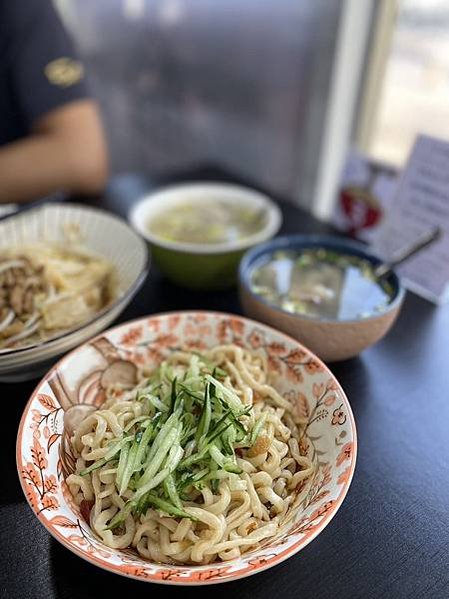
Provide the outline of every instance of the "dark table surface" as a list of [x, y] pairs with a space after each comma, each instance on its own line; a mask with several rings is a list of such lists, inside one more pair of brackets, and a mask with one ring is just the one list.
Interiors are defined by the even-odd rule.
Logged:
[[[22, 410], [36, 383], [0, 384], [3, 424], [1, 439], [3, 454], [0, 484], [0, 597], [11, 599], [129, 597], [163, 592], [166, 597], [211, 597], [273, 598], [279, 596], [317, 599], [352, 598], [449, 598], [449, 305], [437, 307], [409, 293], [399, 318], [389, 335], [358, 358], [330, 366], [348, 394], [356, 419], [359, 438], [359, 450], [355, 475], [347, 497], [335, 518], [315, 540], [295, 556], [272, 569], [246, 579], [212, 587], [162, 587], [119, 577], [96, 568], [72, 554], [50, 536], [31, 512], [20, 488], [15, 466], [15, 438]], [[241, 312], [235, 291], [216, 293], [192, 293], [175, 288], [152, 268], [146, 283], [120, 320], [166, 310], [196, 308]], [[150, 184], [142, 178], [126, 177], [113, 181], [102, 204], [124, 216], [133, 200]], [[284, 220], [283, 232], [324, 232], [330, 229], [287, 203], [282, 205]], [[202, 177], [225, 178], [212, 171]]]

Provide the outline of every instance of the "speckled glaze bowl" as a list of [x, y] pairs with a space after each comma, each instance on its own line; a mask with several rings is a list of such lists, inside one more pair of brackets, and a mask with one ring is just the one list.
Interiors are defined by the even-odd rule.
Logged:
[[[247, 249], [267, 240], [277, 233], [282, 221], [282, 215], [276, 204], [264, 194], [243, 186], [218, 182], [195, 182], [173, 185], [149, 194], [140, 200], [130, 211], [129, 220], [133, 227], [148, 242], [155, 262], [166, 276], [178, 285], [193, 289], [206, 290], [226, 288], [236, 284], [238, 267], [241, 257]], [[203, 202], [218, 201], [222, 203], [249, 207], [256, 210], [265, 209], [267, 216], [265, 226], [254, 234], [239, 240], [215, 244], [203, 244], [168, 241], [151, 232], [148, 228], [147, 223], [164, 209], [181, 204], [188, 201], [198, 204]]]
[[[254, 574], [271, 567], [294, 555], [316, 537], [328, 524], [342, 504], [354, 473], [357, 447], [355, 423], [348, 400], [334, 376], [320, 360], [295, 340], [265, 325], [234, 315], [211, 312], [179, 312], [151, 316], [116, 327], [83, 345], [62, 359], [39, 383], [25, 409], [19, 428], [17, 443], [17, 466], [22, 488], [36, 517], [56, 539], [75, 554], [108, 571], [143, 581], [182, 585], [210, 584], [234, 580]], [[114, 550], [104, 545], [93, 533], [74, 502], [65, 481], [67, 475], [73, 471], [74, 463], [64, 426], [64, 417], [71, 410], [78, 410], [80, 404], [99, 406], [105, 401], [104, 385], [114, 382], [134, 382], [138, 363], [155, 367], [171, 350], [182, 346], [198, 351], [224, 343], [233, 343], [265, 354], [272, 371], [276, 373], [276, 387], [296, 408], [307, 421], [307, 440], [302, 446], [303, 453], [318, 461], [309, 491], [298, 508], [291, 522], [274, 537], [265, 541], [256, 549], [236, 559], [199, 566], [172, 565], [149, 562], [130, 550]]]
[[400, 310], [405, 293], [396, 274], [389, 275], [388, 281], [394, 290], [393, 299], [384, 312], [365, 318], [344, 321], [314, 318], [285, 311], [252, 292], [250, 288], [251, 274], [256, 264], [265, 256], [279, 250], [299, 250], [309, 248], [325, 248], [366, 259], [376, 266], [380, 263], [380, 259], [369, 253], [364, 245], [344, 238], [322, 235], [293, 235], [274, 239], [247, 252], [241, 262], [239, 270], [239, 282], [240, 298], [243, 309], [247, 316], [268, 324], [291, 335], [307, 346], [323, 360], [328, 362], [344, 360], [355, 356], [381, 339], [391, 328]]

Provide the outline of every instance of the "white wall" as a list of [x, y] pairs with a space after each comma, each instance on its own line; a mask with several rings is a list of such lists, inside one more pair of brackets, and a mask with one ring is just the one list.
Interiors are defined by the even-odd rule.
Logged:
[[[332, 213], [337, 189], [351, 139], [357, 107], [364, 66], [366, 62], [366, 52], [373, 21], [374, 0], [345, 0], [341, 16], [334, 62], [332, 79], [326, 108], [324, 126], [322, 132], [316, 179], [312, 184], [311, 194], [313, 194], [312, 211], [318, 218], [328, 219]], [[298, 183], [297, 195], [301, 195], [301, 187]]]

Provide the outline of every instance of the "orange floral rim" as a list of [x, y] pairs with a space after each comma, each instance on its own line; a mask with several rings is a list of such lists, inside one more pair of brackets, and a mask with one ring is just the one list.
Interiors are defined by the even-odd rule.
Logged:
[[[346, 495], [355, 469], [357, 446], [355, 423], [349, 403], [338, 382], [329, 370], [317, 357], [295, 340], [269, 327], [242, 317], [224, 313], [188, 311], [161, 314], [143, 318], [118, 326], [72, 351], [53, 367], [36, 388], [26, 406], [20, 423], [17, 442], [17, 467], [23, 490], [34, 513], [51, 534], [72, 552], [92, 563], [112, 572], [141, 580], [182, 585], [218, 583], [251, 575], [276, 565], [302, 549], [322, 531], [338, 510]], [[233, 343], [265, 353], [270, 367], [277, 374], [279, 390], [307, 420], [307, 439], [301, 449], [316, 460], [318, 468], [305, 499], [288, 529], [263, 542], [258, 549], [228, 562], [219, 562], [203, 566], [174, 566], [149, 562], [130, 550], [115, 550], [106, 546], [94, 536], [73, 500], [64, 479], [73, 469], [73, 461], [63, 428], [63, 412], [75, 404], [85, 403], [100, 406], [105, 399], [104, 388], [114, 377], [127, 377], [127, 383], [136, 376], [137, 366], [144, 363], [156, 366], [169, 352], [182, 346], [198, 351], [221, 343]]]

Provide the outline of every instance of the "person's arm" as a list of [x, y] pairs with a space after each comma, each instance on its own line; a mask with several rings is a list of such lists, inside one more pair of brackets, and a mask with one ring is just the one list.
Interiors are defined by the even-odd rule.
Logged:
[[105, 183], [107, 174], [107, 157], [106, 146], [96, 104], [92, 100], [86, 99], [71, 102], [53, 110], [39, 118], [33, 126], [31, 135], [0, 148], [0, 203], [9, 202], [24, 202], [59, 191], [77, 194], [94, 194], [101, 191]]
[[20, 139], [6, 143], [0, 147], [0, 202], [21, 202], [38, 198], [60, 190], [70, 193], [94, 193], [101, 190], [106, 178], [106, 150], [103, 132], [96, 104], [91, 98], [85, 79], [84, 67], [77, 57], [72, 42], [50, 0], [19, 0], [4, 2], [0, 2], [0, 31], [3, 35], [3, 72], [11, 100], [15, 118], [20, 124], [20, 133], [15, 137]]

